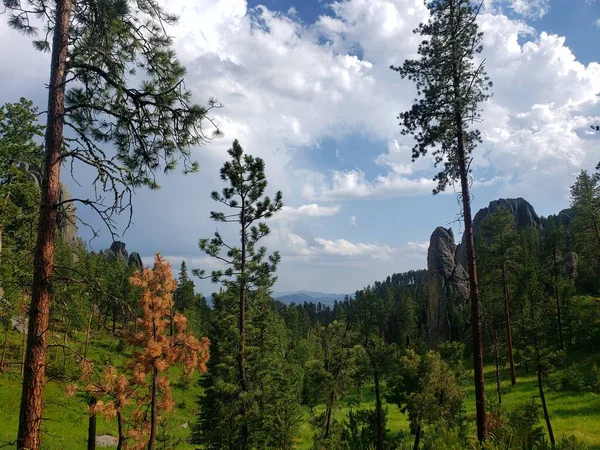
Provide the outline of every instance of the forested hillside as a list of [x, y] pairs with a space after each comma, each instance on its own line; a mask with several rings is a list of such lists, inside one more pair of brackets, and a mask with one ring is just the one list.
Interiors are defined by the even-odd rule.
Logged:
[[[176, 56], [168, 30], [178, 22], [155, 1], [4, 0], [9, 26], [34, 39], [34, 47], [51, 54], [47, 112], [26, 98], [0, 106], [0, 447], [32, 450], [85, 448], [247, 450], [251, 449], [376, 450], [408, 449], [569, 450], [600, 448], [600, 169], [573, 174], [568, 208], [544, 217], [535, 212], [536, 198], [497, 198], [478, 211], [472, 211], [473, 163], [484, 137], [478, 128], [493, 87], [482, 56], [484, 36], [477, 26], [482, 4], [465, 0], [426, 1], [427, 19], [413, 31], [419, 44], [412, 57], [391, 69], [416, 88], [417, 97], [399, 117], [401, 136], [410, 136], [412, 161], [435, 165], [434, 195], [454, 188], [459, 195], [460, 226], [431, 229], [426, 266], [416, 259], [414, 270], [390, 274], [348, 295], [321, 294], [299, 275], [296, 280], [306, 292], [275, 294], [283, 258], [271, 227], [287, 215], [287, 225], [295, 218], [285, 205], [286, 192], [270, 191], [266, 161], [233, 137], [226, 155], [218, 155], [220, 171], [215, 173], [213, 191], [196, 193], [213, 201], [214, 210], [201, 211], [212, 223], [198, 227], [198, 258], [185, 258], [175, 267], [158, 252], [151, 256], [127, 245], [119, 227], [131, 227], [138, 190], [159, 188], [158, 179], [178, 167], [191, 176], [198, 170], [195, 149], [221, 136], [217, 99], [196, 105], [184, 81], [185, 69]], [[331, 253], [348, 257], [374, 248], [388, 257], [400, 250], [377, 244], [354, 245], [342, 239]], [[312, 257], [335, 241], [318, 238], [320, 251], [295, 234], [296, 259]], [[88, 208], [111, 239], [107, 249], [93, 250], [101, 229], [83, 219], [80, 208]], [[89, 196], [73, 197], [63, 182], [68, 176], [77, 185], [85, 184]], [[313, 271], [331, 271], [334, 264], [314, 264]], [[315, 215], [320, 207], [313, 203], [302, 211]], [[322, 214], [334, 214], [340, 207], [332, 205]], [[351, 216], [349, 228], [358, 226], [356, 216]], [[164, 240], [177, 238], [166, 229]]]

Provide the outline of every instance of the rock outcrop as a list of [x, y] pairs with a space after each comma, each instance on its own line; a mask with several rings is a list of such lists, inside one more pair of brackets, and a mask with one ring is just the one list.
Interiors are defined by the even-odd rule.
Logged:
[[[469, 282], [467, 269], [466, 238], [464, 233], [461, 243], [457, 246], [451, 229], [438, 227], [431, 236], [428, 254], [428, 344], [430, 348], [434, 348], [441, 342], [458, 338], [463, 326], [459, 318], [464, 305], [469, 302]], [[494, 212], [503, 207], [514, 216], [516, 230], [531, 227], [543, 233], [543, 223], [533, 208], [523, 197], [514, 199], [500, 199], [493, 201], [485, 208], [478, 211], [473, 220], [473, 225], [475, 237], [481, 230], [482, 225]], [[577, 255], [564, 262], [567, 267], [574, 267], [569, 273], [576, 274]]]
[[[524, 228], [534, 228], [543, 233], [543, 227], [541, 219], [535, 211], [532, 205], [523, 198], [511, 198], [507, 199], [500, 199], [490, 202], [488, 206], [479, 210], [476, 214], [473, 220], [473, 227], [474, 235], [477, 236], [481, 230], [482, 224], [494, 213], [501, 208], [505, 208], [514, 218], [515, 227], [518, 231]], [[466, 267], [467, 262], [466, 249], [466, 234], [463, 234], [462, 240], [457, 249], [457, 255], [456, 260]]]
[[428, 253], [428, 305], [427, 309], [428, 323], [428, 342], [429, 348], [435, 348], [441, 342], [451, 339], [456, 332], [457, 324], [453, 323], [451, 311], [461, 309], [468, 299], [469, 293], [469, 287], [468, 274], [460, 263], [456, 262], [456, 246], [452, 230], [439, 227], [431, 235]]
[[127, 265], [134, 265], [135, 268], [139, 270], [143, 269], [143, 263], [140, 254], [136, 252], [128, 253], [125, 242], [120, 241], [113, 241], [109, 249], [103, 250], [99, 252], [106, 257], [118, 260]]
[[[73, 249], [75, 249], [78, 243], [77, 232], [78, 231], [76, 209], [74, 202], [69, 202], [59, 206], [57, 217], [57, 224], [63, 241]], [[70, 192], [64, 183], [60, 183], [59, 202], [64, 202], [72, 199]]]
[[578, 254], [574, 252], [568, 252], [565, 256], [564, 260], [564, 264], [568, 277], [572, 280], [577, 280], [577, 268], [579, 260]]
[[133, 266], [138, 270], [142, 270], [143, 268], [143, 263], [140, 254], [136, 252], [132, 252], [129, 256], [128, 260], [128, 264]]

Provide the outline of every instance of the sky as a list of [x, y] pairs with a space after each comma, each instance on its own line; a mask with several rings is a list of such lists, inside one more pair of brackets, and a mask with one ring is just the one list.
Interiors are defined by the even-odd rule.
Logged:
[[[429, 236], [437, 226], [452, 227], [458, 240], [463, 233], [458, 217], [460, 206], [454, 190], [433, 197], [435, 167], [429, 157], [410, 162], [411, 137], [401, 135], [397, 115], [411, 106], [416, 93], [413, 85], [388, 68], [415, 56], [420, 39], [411, 30], [429, 17], [422, 0], [168, 0], [163, 0], [165, 9], [180, 16], [178, 25], [170, 29], [178, 56], [187, 68], [185, 83], [199, 104], [214, 96], [225, 105], [210, 116], [218, 123], [225, 136], [192, 151], [201, 166], [198, 173], [184, 176], [177, 173], [159, 178], [160, 191], [140, 190], [135, 194], [133, 224], [122, 237], [129, 251], [138, 251], [149, 265], [155, 252], [160, 252], [177, 268], [183, 259], [190, 267], [210, 270], [218, 266], [198, 249], [198, 240], [219, 230], [228, 240], [238, 237], [234, 225], [218, 225], [209, 219], [209, 212], [219, 208], [210, 198], [210, 192], [224, 187], [218, 175], [233, 139], [239, 139], [246, 152], [265, 159], [269, 195], [281, 189], [286, 207], [268, 222], [273, 232], [265, 242], [269, 250], [279, 250], [282, 257], [275, 291], [305, 290], [350, 293], [396, 272], [426, 268]], [[493, 97], [483, 105], [483, 122], [478, 125], [484, 142], [473, 152], [473, 211], [500, 197], [525, 197], [540, 215], [551, 215], [569, 206], [569, 189], [580, 169], [592, 170], [600, 160], [600, 138], [589, 126], [600, 121], [600, 71], [598, 42], [600, 37], [600, 3], [595, 0], [487, 0], [477, 22], [484, 33], [483, 57], [493, 85]], [[47, 55], [34, 51], [29, 39], [8, 28], [4, 16], [0, 18], [0, 104], [27, 96], [44, 110], [49, 64]], [[78, 216], [102, 231], [89, 245], [96, 250], [108, 247], [112, 239], [93, 212], [79, 207]], [[63, 170], [63, 179], [75, 196], [90, 194], [90, 173], [80, 172], [73, 181], [68, 170]], [[207, 281], [197, 281], [198, 289], [208, 295], [218, 288]], [[89, 232], [81, 228], [81, 236], [89, 239]]]

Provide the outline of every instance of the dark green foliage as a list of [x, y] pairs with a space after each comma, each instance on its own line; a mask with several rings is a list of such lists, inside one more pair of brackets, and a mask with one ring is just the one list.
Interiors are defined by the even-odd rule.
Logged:
[[[166, 26], [175, 24], [178, 18], [165, 12], [155, 0], [143, 0], [132, 2], [121, 0], [105, 0], [98, 2], [86, 0], [73, 0], [70, 27], [67, 31], [69, 42], [69, 63], [66, 76], [65, 121], [70, 137], [66, 139], [62, 159], [88, 165], [98, 173], [94, 181], [98, 189], [96, 201], [100, 201], [104, 192], [110, 192], [112, 205], [102, 202], [97, 210], [108, 220], [112, 212], [120, 212], [130, 206], [132, 187], [145, 185], [154, 188], [158, 187], [155, 176], [158, 171], [172, 171], [179, 160], [183, 160], [184, 172], [197, 170], [197, 163], [191, 160], [190, 146], [204, 143], [219, 132], [205, 134], [203, 126], [209, 110], [220, 105], [211, 99], [207, 107], [193, 103], [183, 81], [185, 71], [172, 48], [172, 40], [166, 33]], [[52, 51], [51, 39], [55, 24], [56, 3], [38, 0], [6, 1], [10, 26], [32, 37], [34, 46], [41, 51]], [[107, 147], [115, 150], [107, 152]]]
[[420, 99], [415, 102], [410, 110], [399, 115], [403, 134], [414, 136], [416, 143], [412, 150], [413, 161], [432, 150], [436, 166], [442, 164], [443, 168], [434, 178], [438, 183], [433, 193], [441, 192], [460, 178], [459, 167], [457, 116], [463, 130], [464, 156], [468, 157], [481, 139], [479, 130], [468, 130], [470, 125], [481, 120], [479, 104], [489, 97], [488, 91], [492, 84], [485, 72], [483, 62], [479, 63], [475, 59], [482, 50], [483, 33], [479, 32], [476, 20], [480, 5], [475, 5], [469, 0], [433, 0], [426, 3], [433, 18], [427, 23], [418, 25], [415, 33], [425, 38], [419, 45], [418, 52], [421, 58], [417, 60], [406, 60], [402, 66], [392, 66], [401, 76], [414, 82]]

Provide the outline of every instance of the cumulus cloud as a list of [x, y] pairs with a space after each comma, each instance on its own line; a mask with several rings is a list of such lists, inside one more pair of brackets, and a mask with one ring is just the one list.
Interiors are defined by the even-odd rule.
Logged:
[[283, 206], [281, 210], [273, 216], [274, 220], [287, 221], [295, 220], [305, 218], [328, 217], [337, 214], [341, 209], [341, 205], [327, 206], [322, 206], [315, 203], [307, 204], [297, 207]]
[[[206, 262], [197, 252], [197, 237], [210, 235], [215, 229], [207, 214], [214, 207], [207, 193], [222, 186], [217, 174], [233, 138], [238, 138], [248, 153], [265, 158], [269, 190], [282, 190], [287, 205], [274, 225], [268, 248], [280, 249], [294, 261], [282, 263], [280, 280], [290, 289], [303, 287], [294, 283], [297, 271], [321, 289], [326, 277], [309, 278], [314, 263], [364, 264], [351, 275], [332, 272], [331, 280], [371, 281], [390, 272], [424, 265], [424, 249], [405, 236], [405, 246], [371, 242], [368, 237], [357, 243], [325, 234], [320, 226], [327, 221], [340, 228], [347, 225], [348, 216], [338, 215], [345, 202], [358, 202], [429, 194], [434, 186], [432, 159], [423, 157], [413, 164], [410, 159], [411, 138], [401, 135], [396, 114], [409, 108], [415, 95], [414, 86], [388, 68], [415, 56], [420, 38], [411, 31], [429, 16], [422, 0], [340, 0], [332, 2], [327, 12], [313, 23], [302, 22], [293, 8], [282, 14], [264, 7], [250, 8], [245, 0], [163, 0], [166, 9], [181, 16], [179, 25], [171, 30], [178, 55], [187, 67], [186, 83], [199, 103], [214, 95], [226, 105], [215, 116], [226, 138], [194, 151], [202, 166], [196, 177], [166, 179], [160, 192], [139, 192], [135, 199], [135, 223], [127, 237], [128, 247], [147, 256], [158, 250], [167, 255], [184, 255], [202, 265]], [[585, 65], [578, 61], [562, 36], [536, 31], [524, 21], [545, 15], [550, 5], [546, 0], [496, 0], [479, 18], [488, 73], [494, 82], [494, 97], [485, 104], [481, 129], [484, 142], [475, 151], [473, 164], [475, 185], [495, 189], [492, 195], [544, 196], [549, 200], [564, 199], [577, 171], [597, 164], [598, 134], [589, 134], [589, 124], [599, 123], [600, 65], [595, 62]], [[42, 110], [48, 71], [47, 55], [33, 52], [29, 40], [8, 29], [5, 21], [0, 21], [0, 83], [7, 88], [0, 92], [1, 101], [15, 101], [14, 92], [39, 99]], [[335, 170], [311, 159], [304, 150], [320, 151], [320, 143], [327, 138], [339, 138], [362, 134], [373, 142], [372, 163], [368, 168], [354, 162], [361, 149], [338, 148]], [[186, 221], [179, 214], [164, 214], [168, 210], [185, 211]], [[171, 238], [161, 238], [167, 229]]]

